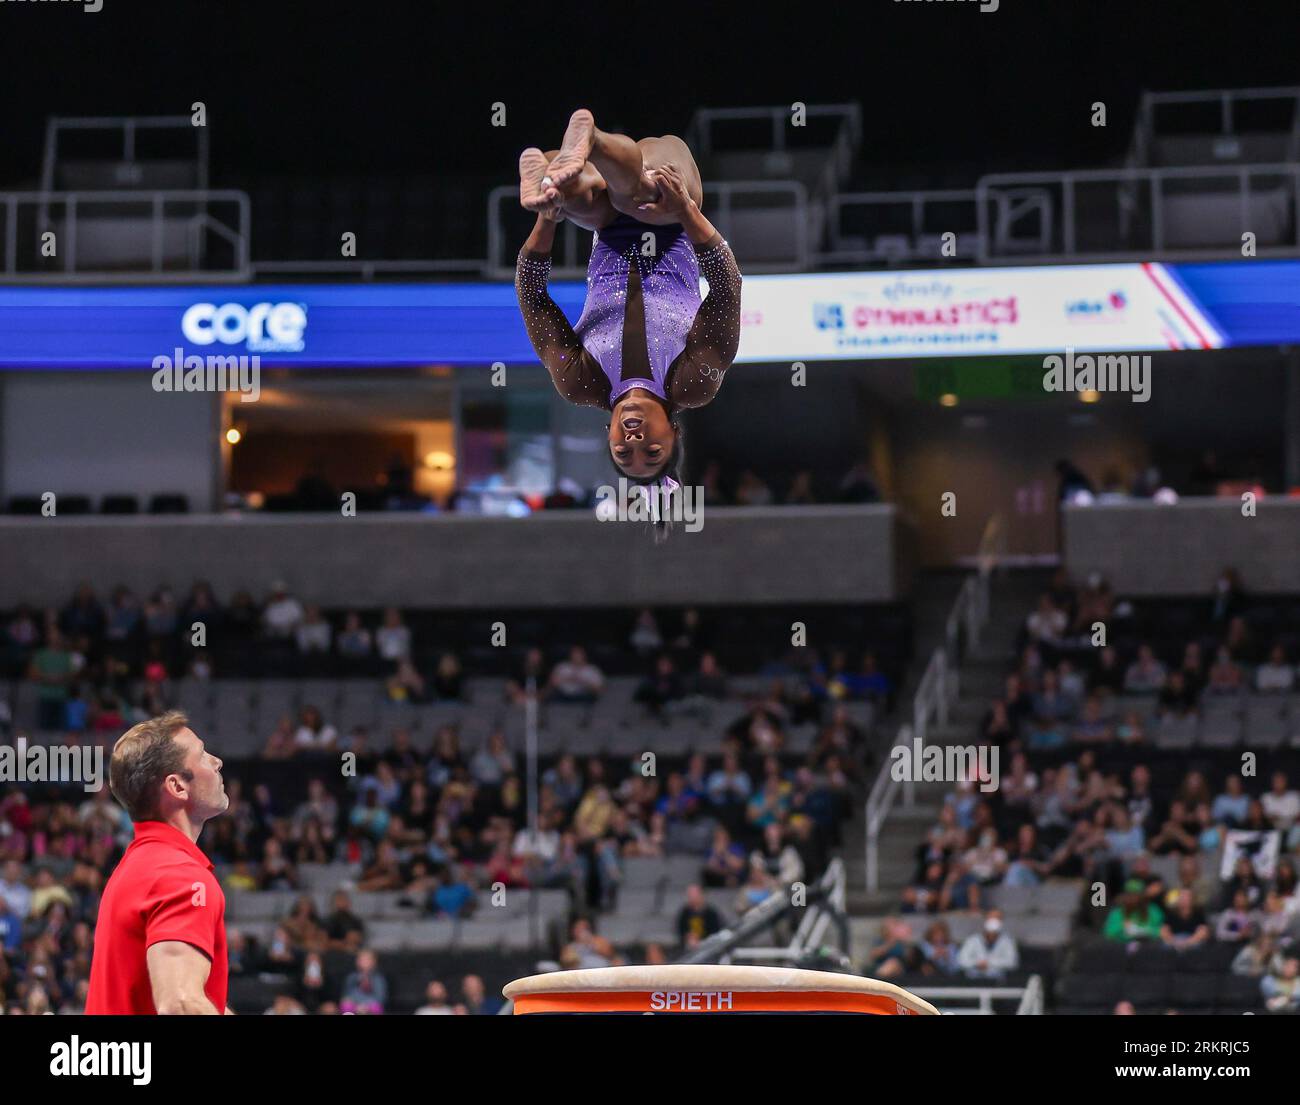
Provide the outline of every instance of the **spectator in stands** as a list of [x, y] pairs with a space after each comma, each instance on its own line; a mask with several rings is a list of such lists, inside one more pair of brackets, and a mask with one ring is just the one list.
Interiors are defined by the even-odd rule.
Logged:
[[0, 655], [4, 663], [4, 671], [7, 676], [15, 678], [25, 672], [32, 654], [38, 648], [41, 638], [41, 629], [33, 610], [28, 605], [19, 605], [5, 624]]
[[410, 660], [404, 658], [397, 661], [395, 669], [385, 682], [385, 691], [388, 701], [396, 703], [405, 702], [422, 704], [431, 701], [432, 697], [427, 682]]
[[653, 612], [647, 608], [639, 612], [629, 640], [629, 645], [637, 655], [643, 659], [648, 659], [663, 648], [663, 639]]
[[1214, 798], [1211, 808], [1211, 817], [1215, 823], [1230, 828], [1238, 828], [1246, 822], [1249, 813], [1250, 801], [1244, 790], [1240, 775], [1234, 773], [1226, 777], [1224, 791]]
[[333, 750], [338, 738], [337, 729], [325, 722], [319, 709], [311, 705], [307, 705], [300, 710], [299, 725], [294, 736], [294, 742], [301, 751], [320, 752], [328, 752]]
[[680, 706], [683, 713], [691, 713], [706, 723], [712, 718], [712, 704], [727, 698], [727, 680], [713, 653], [705, 650], [700, 656], [696, 670], [685, 677], [683, 682], [684, 698]]
[[1200, 843], [1201, 822], [1193, 811], [1189, 811], [1183, 801], [1175, 800], [1170, 804], [1168, 817], [1159, 831], [1149, 841], [1149, 850], [1156, 855], [1179, 853], [1186, 855], [1194, 855], [1199, 851]]
[[1300, 1009], [1300, 959], [1289, 955], [1269, 971], [1261, 981], [1261, 993], [1270, 1012], [1295, 1012]]
[[431, 913], [455, 919], [469, 918], [477, 907], [477, 899], [474, 890], [460, 865], [454, 864], [444, 868], [438, 877], [438, 884], [431, 896], [429, 904]]
[[1259, 917], [1258, 913], [1250, 908], [1248, 896], [1243, 889], [1235, 894], [1231, 907], [1221, 912], [1215, 927], [1215, 940], [1226, 943], [1244, 943], [1252, 939], [1258, 929]]
[[1159, 906], [1149, 900], [1146, 895], [1147, 885], [1140, 879], [1130, 878], [1125, 884], [1119, 902], [1108, 914], [1102, 934], [1108, 940], [1130, 943], [1137, 941], [1154, 940], [1159, 938], [1166, 918]]
[[507, 698], [518, 706], [525, 702], [527, 686], [530, 680], [534, 681], [540, 698], [545, 698], [549, 692], [549, 675], [544, 654], [540, 648], [531, 647], [526, 652], [513, 677], [507, 685]]
[[305, 957], [302, 971], [297, 981], [296, 998], [303, 1010], [313, 1014], [318, 1013], [325, 1002], [334, 999], [333, 988], [325, 971], [323, 959], [319, 953], [311, 952]]
[[1262, 905], [1265, 892], [1265, 885], [1257, 873], [1249, 856], [1241, 854], [1234, 865], [1232, 876], [1222, 885], [1220, 903], [1223, 908], [1230, 907], [1239, 891], [1246, 894], [1249, 908], [1257, 908]]
[[263, 855], [259, 872], [259, 890], [276, 890], [295, 889], [298, 884], [296, 871], [290, 859], [285, 855], [281, 841], [274, 836], [267, 839], [263, 847]]
[[336, 649], [341, 659], [349, 666], [355, 668], [363, 665], [371, 657], [373, 645], [370, 631], [363, 626], [360, 614], [356, 612], [349, 612], [345, 618], [344, 627], [336, 639]]
[[441, 981], [434, 979], [427, 984], [425, 991], [425, 1003], [414, 1011], [416, 1015], [451, 1015], [455, 1012], [450, 1004], [446, 987]]
[[1276, 938], [1266, 933], [1256, 933], [1235, 955], [1231, 964], [1231, 974], [1247, 977], [1261, 978], [1275, 966], [1280, 967], [1281, 955]]
[[1188, 687], [1182, 669], [1176, 669], [1169, 673], [1157, 699], [1157, 712], [1162, 716], [1184, 717], [1196, 710], [1197, 698], [1195, 691]]
[[304, 894], [296, 899], [287, 917], [281, 922], [281, 926], [288, 936], [292, 947], [295, 951], [318, 949], [324, 945], [325, 932], [311, 896]]
[[863, 460], [853, 466], [841, 480], [838, 487], [837, 500], [842, 503], [871, 503], [880, 501], [880, 494], [871, 472], [870, 466]]
[[1191, 950], [1204, 944], [1210, 939], [1211, 931], [1204, 914], [1190, 893], [1179, 892], [1173, 909], [1167, 915], [1160, 929], [1160, 938], [1165, 946], [1179, 952]]
[[784, 499], [785, 505], [810, 505], [818, 502], [813, 488], [812, 473], [806, 469], [802, 469], [793, 476]]
[[922, 952], [914, 943], [911, 926], [903, 919], [889, 917], [883, 921], [879, 941], [868, 951], [865, 975], [887, 981], [920, 967]]
[[604, 689], [604, 677], [599, 668], [589, 661], [585, 649], [580, 646], [573, 646], [567, 659], [556, 665], [550, 675], [549, 686], [550, 697], [559, 702], [581, 704], [593, 704]]
[[1215, 892], [1215, 883], [1204, 872], [1199, 856], [1190, 855], [1180, 858], [1176, 883], [1165, 890], [1161, 898], [1162, 904], [1167, 913], [1175, 908], [1178, 898], [1185, 895], [1190, 897], [1198, 908], [1204, 909], [1208, 907]]
[[614, 965], [616, 957], [613, 947], [608, 940], [596, 934], [589, 920], [583, 916], [573, 921], [570, 927], [570, 939], [564, 950], [578, 969], [600, 968]]
[[285, 760], [293, 757], [299, 749], [296, 740], [296, 731], [292, 717], [288, 714], [284, 714], [280, 718], [263, 746], [262, 757], [268, 760]]
[[786, 841], [785, 832], [781, 823], [773, 822], [764, 826], [760, 847], [751, 853], [749, 862], [761, 864], [774, 881], [785, 887], [796, 881], [801, 881], [804, 876], [804, 864], [797, 850]]
[[766, 866], [751, 856], [747, 878], [736, 899], [736, 913], [742, 914], [765, 900], [772, 894], [780, 889], [774, 878], [768, 873]]
[[920, 966], [921, 973], [928, 976], [951, 976], [957, 974], [961, 968], [959, 959], [960, 949], [952, 939], [948, 925], [942, 921], [935, 921], [926, 930], [924, 937], [918, 945], [922, 960]]
[[499, 787], [506, 776], [516, 772], [515, 758], [508, 748], [504, 731], [498, 728], [490, 732], [483, 745], [471, 759], [469, 766], [470, 775], [480, 786]]
[[1037, 607], [1026, 619], [1025, 630], [1029, 640], [1036, 643], [1053, 647], [1059, 644], [1067, 629], [1067, 614], [1056, 605], [1050, 594], [1044, 593], [1039, 598]]
[[1013, 937], [1004, 930], [1001, 910], [993, 909], [987, 912], [980, 932], [973, 934], [963, 942], [958, 958], [961, 970], [968, 979], [1000, 980], [1019, 968], [1019, 948]]
[[432, 680], [432, 689], [440, 701], [461, 701], [464, 697], [464, 673], [459, 660], [453, 652], [443, 652], [438, 659]]
[[700, 885], [694, 883], [686, 888], [685, 902], [678, 912], [676, 922], [676, 929], [679, 945], [684, 948], [692, 948], [701, 941], [723, 929], [722, 916], [707, 900]]
[[328, 950], [354, 953], [359, 950], [365, 938], [366, 930], [364, 922], [353, 910], [349, 893], [343, 889], [337, 889], [331, 897], [332, 907], [322, 926]]
[[1232, 660], [1240, 666], [1249, 667], [1258, 663], [1260, 659], [1260, 649], [1244, 617], [1237, 615], [1230, 620], [1224, 644]]
[[1278, 861], [1275, 877], [1275, 889], [1282, 899], [1288, 914], [1300, 917], [1300, 879], [1297, 875], [1296, 866], [1292, 859], [1284, 856]]
[[1139, 646], [1136, 659], [1128, 668], [1124, 678], [1124, 690], [1129, 693], [1156, 693], [1164, 686], [1167, 676], [1166, 666], [1157, 659], [1150, 645], [1144, 643]]
[[1205, 694], [1210, 695], [1235, 695], [1241, 693], [1246, 681], [1241, 667], [1234, 660], [1227, 646], [1223, 645], [1216, 650], [1215, 661], [1209, 670]]
[[[268, 637], [278, 639], [291, 639], [306, 614], [300, 602], [289, 594], [287, 586], [283, 581], [275, 581], [271, 587], [271, 594], [262, 612], [262, 622], [264, 630]], [[148, 606], [145, 613], [148, 617]]]
[[1126, 671], [1122, 668], [1119, 653], [1113, 646], [1107, 646], [1102, 649], [1097, 658], [1096, 664], [1089, 677], [1088, 684], [1089, 690], [1106, 695], [1117, 694], [1125, 690]]
[[368, 949], [363, 949], [356, 954], [355, 968], [347, 977], [343, 985], [340, 1008], [345, 1013], [382, 1015], [388, 999], [388, 985], [385, 977], [378, 969], [378, 962], [374, 952]]
[[752, 470], [746, 470], [741, 473], [737, 486], [735, 500], [738, 506], [771, 506], [775, 500], [771, 490]]
[[332, 626], [323, 616], [319, 606], [313, 604], [307, 606], [302, 620], [295, 628], [294, 632], [296, 644], [300, 656], [307, 658], [326, 656], [330, 651], [332, 642]]
[[1107, 744], [1115, 737], [1115, 731], [1105, 716], [1102, 698], [1094, 693], [1086, 698], [1081, 715], [1074, 724], [1069, 738], [1074, 742], [1084, 744]]
[[1287, 660], [1284, 647], [1280, 644], [1275, 644], [1270, 652], [1268, 661], [1257, 668], [1255, 674], [1255, 690], [1264, 693], [1288, 692], [1293, 689], [1295, 682], [1295, 668]]
[[380, 802], [378, 792], [373, 789], [362, 792], [360, 803], [354, 806], [349, 816], [349, 825], [373, 841], [379, 841], [387, 833], [391, 815]]
[[389, 607], [384, 610], [382, 623], [375, 633], [375, 646], [378, 656], [388, 665], [390, 670], [395, 670], [400, 661], [410, 659], [412, 643], [411, 630], [404, 624], [400, 610], [394, 607]]
[[714, 830], [710, 850], [704, 861], [702, 877], [705, 885], [712, 888], [738, 888], [748, 869], [746, 856], [742, 846], [734, 841], [726, 828], [718, 825]]
[[860, 671], [856, 673], [840, 670], [827, 682], [832, 697], [836, 699], [848, 699], [881, 703], [886, 701], [890, 692], [890, 682], [886, 675], [879, 670], [875, 653], [867, 652], [863, 658]]
[[13, 955], [17, 953], [21, 945], [23, 932], [23, 919], [9, 904], [4, 896], [0, 893], [0, 955]]
[[463, 1010], [468, 1015], [496, 1015], [503, 1004], [502, 1000], [488, 994], [481, 978], [474, 974], [468, 974], [463, 978], [461, 989]]
[[45, 644], [33, 653], [26, 678], [37, 685], [37, 724], [39, 729], [48, 731], [64, 729], [65, 725], [65, 711], [69, 687], [76, 674], [74, 655], [65, 645], [64, 636], [53, 625], [46, 629]]
[[1236, 570], [1231, 567], [1225, 567], [1216, 579], [1212, 594], [1210, 619], [1213, 624], [1228, 624], [1232, 618], [1238, 615], [1245, 603], [1245, 593]]
[[[1287, 774], [1279, 769], [1272, 774], [1269, 791], [1261, 797], [1260, 801], [1266, 816], [1272, 827], [1287, 835], [1300, 817], [1300, 793], [1289, 786]], [[1288, 839], [1286, 846], [1291, 848], [1292, 842]]]
[[1039, 885], [1050, 871], [1050, 852], [1039, 840], [1036, 826], [1030, 823], [1019, 825], [1015, 844], [1008, 854], [1008, 860], [1003, 881], [1003, 885], [1027, 887]]
[[1098, 808], [1095, 820], [1097, 825], [1104, 829], [1104, 847], [1095, 858], [1105, 875], [1105, 882], [1114, 883], [1120, 879], [1126, 863], [1144, 852], [1145, 846], [1144, 834], [1141, 826], [1133, 823], [1127, 810], [1121, 803], [1109, 803]]

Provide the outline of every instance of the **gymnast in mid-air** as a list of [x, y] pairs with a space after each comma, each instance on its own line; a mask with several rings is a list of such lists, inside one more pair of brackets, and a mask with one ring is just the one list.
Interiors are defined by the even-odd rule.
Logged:
[[[598, 130], [590, 110], [574, 111], [559, 150], [525, 149], [519, 160], [521, 205], [538, 217], [517, 261], [516, 291], [530, 341], [558, 390], [569, 402], [609, 410], [608, 439], [610, 456], [618, 472], [631, 483], [670, 492], [680, 486], [684, 436], [679, 412], [705, 405], [715, 397], [739, 344], [741, 275], [730, 247], [701, 211], [702, 183], [692, 154], [681, 139], [672, 135], [639, 140]], [[596, 233], [588, 270], [586, 304], [574, 327], [547, 292], [556, 223], [565, 219]], [[709, 282], [707, 295], [700, 297], [699, 276]]]

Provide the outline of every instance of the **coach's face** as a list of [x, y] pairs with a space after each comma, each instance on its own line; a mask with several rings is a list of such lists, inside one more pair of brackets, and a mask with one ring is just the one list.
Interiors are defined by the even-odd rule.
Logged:
[[185, 749], [185, 767], [191, 777], [188, 783], [191, 812], [206, 819], [226, 811], [229, 805], [229, 798], [226, 793], [221, 772], [223, 761], [206, 750], [204, 743], [191, 729], [185, 728], [176, 734], [175, 741]]

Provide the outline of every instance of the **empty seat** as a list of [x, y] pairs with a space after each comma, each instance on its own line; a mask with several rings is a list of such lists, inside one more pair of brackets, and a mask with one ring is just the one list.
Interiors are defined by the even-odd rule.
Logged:
[[622, 885], [625, 891], [637, 889], [658, 888], [667, 873], [664, 861], [651, 857], [629, 857], [624, 862]]
[[1051, 880], [1034, 888], [1033, 899], [1035, 911], [1043, 914], [1059, 916], [1073, 916], [1079, 909], [1083, 893], [1083, 883], [1076, 880]]

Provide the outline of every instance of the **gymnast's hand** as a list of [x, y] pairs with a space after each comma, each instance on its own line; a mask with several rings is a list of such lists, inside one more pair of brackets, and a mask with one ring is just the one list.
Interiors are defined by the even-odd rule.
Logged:
[[648, 170], [648, 175], [659, 188], [659, 197], [656, 201], [638, 206], [638, 210], [650, 212], [683, 221], [698, 208], [693, 198], [689, 195], [684, 182], [675, 165], [668, 163], [658, 168]]

